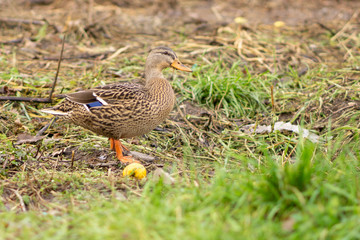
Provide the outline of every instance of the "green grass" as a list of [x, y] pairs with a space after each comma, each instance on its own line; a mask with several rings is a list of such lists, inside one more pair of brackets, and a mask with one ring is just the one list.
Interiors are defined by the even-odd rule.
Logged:
[[[133, 146], [137, 149], [166, 159], [164, 169], [175, 177], [176, 183], [170, 186], [154, 181], [151, 172], [146, 181], [138, 182], [122, 178], [120, 169], [110, 174], [106, 169], [90, 169], [83, 163], [75, 163], [75, 169], [64, 166], [59, 167], [53, 157], [38, 160], [35, 146], [29, 145], [15, 146], [6, 140], [27, 128], [34, 132], [38, 127], [39, 123], [28, 120], [23, 109], [18, 103], [3, 105], [7, 112], [1, 116], [14, 123], [19, 117], [27, 126], [13, 126], [3, 123], [1, 152], [2, 156], [11, 155], [13, 172], [3, 169], [1, 173], [3, 184], [0, 188], [2, 196], [0, 203], [0, 235], [2, 239], [123, 239], [277, 239], [281, 238], [298, 239], [360, 239], [360, 231], [357, 226], [360, 222], [359, 209], [360, 192], [358, 188], [360, 163], [359, 112], [353, 112], [349, 121], [342, 127], [332, 127], [331, 120], [322, 136], [324, 143], [315, 144], [296, 135], [277, 132], [264, 135], [251, 135], [240, 132], [235, 123], [229, 124], [225, 117], [217, 120], [220, 127], [227, 126], [220, 133], [206, 130], [197, 125], [198, 131], [187, 127], [181, 128], [171, 127], [171, 132], [152, 132], [140, 141], [147, 147], [157, 141], [156, 148]], [[205, 66], [194, 74], [194, 79], [186, 79], [178, 101], [195, 101], [211, 110], [219, 109], [226, 116], [238, 118], [245, 116], [261, 116], [263, 107], [266, 114], [270, 114], [271, 107], [262, 103], [269, 96], [268, 87], [277, 76], [268, 73], [256, 75], [243, 74], [236, 63], [227, 71], [216, 66], [217, 62], [212, 66]], [[334, 72], [314, 70], [299, 79], [303, 85], [283, 85], [278, 88], [289, 92], [318, 91], [305, 101], [300, 94], [295, 100], [305, 103], [325, 99], [341, 99], [346, 88], [340, 87], [332, 91], [325, 91], [327, 84], [340, 76]], [[47, 154], [70, 145], [78, 147], [77, 151], [91, 151], [98, 146], [105, 147], [105, 139], [68, 124], [56, 124], [52, 131], [61, 132], [61, 141], [51, 140], [42, 143], [39, 149]], [[29, 211], [14, 213], [15, 209], [21, 211], [19, 195]], [[285, 104], [286, 97], [277, 99], [278, 105]], [[312, 122], [321, 121], [321, 116], [312, 116]], [[356, 93], [348, 93], [352, 100], [357, 99]], [[30, 105], [25, 107], [31, 112], [38, 111]], [[204, 147], [204, 138], [210, 146]], [[190, 89], [194, 89], [194, 95], [189, 94]], [[19, 196], [14, 196], [13, 191], [18, 191]], [[174, 87], [180, 82], [175, 79]], [[301, 113], [303, 120], [308, 116]], [[85, 74], [86, 79], [94, 77]], [[235, 99], [244, 99], [240, 103]], [[166, 124], [178, 121], [174, 119]]]
[[[68, 191], [62, 193], [64, 199], [73, 199], [78, 204], [56, 211], [32, 211], [15, 215], [2, 207], [0, 226], [1, 236], [5, 239], [111, 239], [115, 238], [144, 239], [230, 239], [238, 238], [253, 239], [274, 239], [286, 237], [292, 239], [357, 239], [360, 235], [360, 230], [356, 227], [360, 223], [359, 210], [359, 201], [360, 193], [358, 186], [359, 152], [354, 153], [345, 147], [336, 158], [323, 152], [318, 146], [306, 141], [301, 141], [298, 145], [294, 164], [282, 166], [272, 155], [264, 153], [263, 164], [254, 170], [217, 167], [214, 178], [208, 179], [194, 175], [176, 177], [177, 183], [173, 186], [165, 185], [161, 182], [155, 183], [150, 180], [145, 183], [141, 198], [130, 194], [128, 201], [115, 196], [120, 193], [111, 188], [111, 183], [102, 179], [104, 186], [111, 193], [106, 197], [92, 193], [87, 194], [80, 190], [81, 186], [74, 186]], [[53, 181], [67, 181], [75, 185], [81, 185], [91, 181], [98, 176], [73, 175], [59, 174]], [[354, 147], [360, 150], [358, 141]], [[86, 204], [80, 204], [76, 201], [84, 201]], [[89, 202], [89, 194], [93, 195]]]
[[191, 99], [212, 109], [222, 110], [227, 117], [245, 117], [243, 116], [253, 117], [256, 113], [263, 112], [267, 112], [267, 109], [262, 102], [269, 96], [267, 90], [269, 90], [271, 83], [274, 78], [274, 75], [264, 74], [253, 76], [247, 71], [247, 74], [243, 74], [246, 69], [237, 62], [233, 63], [229, 69], [221, 65], [225, 63], [220, 59], [213, 64], [195, 68], [194, 79], [189, 80], [184, 83], [178, 81], [176, 86], [183, 96]]

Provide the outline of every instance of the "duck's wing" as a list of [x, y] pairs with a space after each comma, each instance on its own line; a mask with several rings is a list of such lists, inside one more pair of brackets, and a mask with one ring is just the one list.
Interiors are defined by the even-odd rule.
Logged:
[[106, 85], [98, 88], [97, 87], [93, 93], [96, 97], [98, 101], [102, 100], [108, 104], [121, 104], [122, 101], [126, 102], [129, 101], [137, 99], [143, 98], [145, 94], [144, 92], [144, 88], [142, 85], [130, 83], [120, 83], [122, 84]]
[[85, 90], [73, 93], [66, 94], [66, 98], [71, 101], [75, 103], [84, 104], [89, 104], [95, 102], [99, 102], [104, 105], [110, 104], [117, 103], [122, 100], [128, 99], [128, 100], [132, 99], [136, 99], [143, 96], [142, 86], [137, 84], [127, 83], [120, 83], [122, 84], [117, 84], [101, 86], [94, 89]]
[[73, 93], [67, 94], [66, 99], [54, 107], [41, 110], [44, 112], [50, 113], [56, 115], [68, 115], [68, 113], [75, 109], [79, 112], [79, 108], [88, 111], [93, 108], [97, 108], [109, 105], [110, 106], [115, 105], [119, 106], [123, 105], [126, 106], [130, 105], [143, 97], [145, 94], [143, 90], [143, 86], [137, 84], [127, 83], [122, 83], [120, 84], [107, 85], [93, 89], [85, 90]]

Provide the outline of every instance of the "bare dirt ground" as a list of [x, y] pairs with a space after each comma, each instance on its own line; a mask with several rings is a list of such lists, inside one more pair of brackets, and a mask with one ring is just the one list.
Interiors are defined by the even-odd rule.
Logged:
[[[107, 44], [116, 49], [122, 46], [128, 46], [127, 52], [143, 54], [135, 51], [147, 46], [151, 47], [159, 44], [174, 45], [180, 42], [185, 38], [187, 43], [193, 43], [193, 46], [187, 45], [187, 52], [195, 49], [199, 50], [199, 45], [221, 46], [227, 44], [232, 45], [234, 39], [221, 39], [221, 33], [234, 25], [234, 18], [239, 17], [246, 19], [245, 28], [255, 31], [260, 26], [272, 25], [275, 21], [282, 21], [291, 26], [296, 26], [305, 37], [312, 37], [311, 33], [320, 34], [327, 31], [331, 34], [335, 34], [352, 18], [358, 17], [359, 1], [339, 1], [331, 0], [297, 1], [276, 0], [272, 1], [255, 0], [241, 1], [178, 1], [174, 0], [162, 1], [133, 1], [107, 0], [71, 1], [41, 0], [15, 1], [1, 0], [0, 5], [1, 29], [0, 42], [5, 44], [2, 54], [15, 45], [25, 54], [24, 59], [55, 60], [58, 56], [61, 41], [56, 33], [67, 32], [70, 36], [65, 57], [73, 58], [99, 57], [100, 53], [93, 53], [90, 57], [86, 55], [87, 48], [101, 44]], [[46, 22], [54, 34], [47, 34], [41, 43], [35, 43], [31, 41]], [[196, 56], [198, 52], [192, 52], [191, 56]], [[79, 45], [83, 44], [83, 48], [75, 47]]]

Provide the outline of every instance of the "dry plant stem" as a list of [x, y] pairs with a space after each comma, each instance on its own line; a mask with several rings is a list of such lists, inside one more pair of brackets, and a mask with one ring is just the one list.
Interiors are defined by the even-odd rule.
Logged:
[[75, 151], [72, 151], [71, 165], [71, 168], [73, 168], [74, 162]]
[[287, 163], [294, 152], [297, 148], [298, 143], [296, 143], [296, 144], [289, 154], [288, 155], [285, 160], [283, 158], [282, 161], [282, 166], [283, 166]]
[[357, 19], [358, 16], [360, 12], [358, 9], [352, 16], [348, 22], [343, 26], [341, 30], [336, 33], [331, 39], [333, 41], [334, 41], [345, 32], [345, 31], [355, 19]]
[[47, 98], [38, 98], [26, 97], [22, 97], [6, 96], [0, 96], [0, 101], [13, 101], [30, 102], [37, 102], [46, 103], [50, 103], [52, 102], [51, 99]]
[[59, 117], [54, 117], [51, 121], [40, 130], [36, 135], [36, 136], [40, 136], [43, 135], [44, 132], [54, 123], [55, 123], [55, 122], [58, 118]]
[[5, 44], [3, 45], [10, 44], [17, 44], [22, 42], [23, 40], [23, 38], [19, 38], [15, 39], [7, 41], [1, 41], [0, 44]]
[[5, 169], [7, 165], [8, 161], [8, 159], [5, 159], [4, 163], [3, 164], [3, 169]]
[[8, 18], [0, 18], [0, 22], [11, 23], [18, 23], [29, 24], [38, 25], [42, 25], [46, 24], [46, 21], [32, 20], [24, 19]]
[[23, 212], [26, 212], [26, 209], [25, 204], [23, 200], [23, 199], [20, 194], [17, 190], [11, 189], [17, 197], [19, 200], [21, 208]]
[[275, 112], [275, 107], [274, 92], [274, 87], [272, 84], [271, 89], [271, 97], [272, 109], [273, 115]]
[[316, 23], [322, 28], [328, 31], [328, 33], [329, 31], [331, 35], [334, 36], [336, 34], [333, 30], [322, 23], [318, 22]]
[[125, 188], [131, 192], [132, 193], [139, 197], [143, 196], [142, 195], [136, 191], [132, 189], [132, 188], [125, 184], [120, 185]]
[[88, 164], [89, 166], [94, 167], [108, 167], [120, 165], [119, 164], [118, 160], [117, 162], [104, 163], [92, 164]]
[[34, 158], [38, 158], [37, 157], [40, 151], [41, 144], [38, 144], [37, 147], [36, 154], [35, 152]]
[[66, 37], [66, 35], [64, 35], [62, 41], [62, 46], [59, 59], [58, 64], [56, 75], [55, 77], [51, 91], [49, 95], [49, 99], [51, 100], [52, 99], [52, 95], [54, 91], [57, 81], [60, 68], [61, 64], [62, 56], [63, 58], [64, 45]]
[[274, 130], [274, 125], [276, 120], [274, 120], [275, 114], [275, 107], [274, 92], [274, 87], [275, 86], [271, 85], [271, 96], [272, 112], [272, 118], [273, 120], [271, 126], [271, 132], [275, 131]]
[[[88, 59], [95, 58], [99, 57], [100, 60], [103, 59], [109, 54], [113, 53], [113, 51], [108, 51], [103, 53], [86, 54], [82, 54], [71, 57], [65, 57], [61, 59], [65, 60], [80, 59]], [[44, 57], [43, 60], [55, 61], [59, 59], [56, 57], [48, 56], [50, 57]]]

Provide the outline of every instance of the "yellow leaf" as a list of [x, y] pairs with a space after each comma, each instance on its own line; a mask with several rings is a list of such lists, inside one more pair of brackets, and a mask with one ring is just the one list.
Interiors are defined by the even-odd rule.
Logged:
[[277, 28], [281, 28], [286, 26], [285, 22], [281, 21], [276, 21], [274, 24], [275, 27]]
[[236, 17], [234, 20], [235, 23], [240, 24], [244, 24], [248, 22], [249, 21], [245, 18], [241, 17]]

